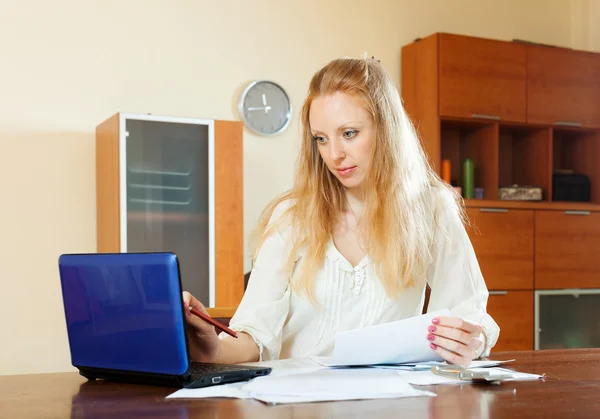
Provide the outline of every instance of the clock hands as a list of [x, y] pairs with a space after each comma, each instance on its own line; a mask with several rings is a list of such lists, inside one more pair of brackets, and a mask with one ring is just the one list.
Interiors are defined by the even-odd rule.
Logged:
[[264, 107], [265, 106], [267, 105], [266, 100], [266, 94], [262, 94], [262, 99]]
[[264, 110], [266, 114], [267, 113], [273, 108], [270, 106], [264, 106], [262, 107], [250, 107], [246, 109], [249, 111], [251, 111]]

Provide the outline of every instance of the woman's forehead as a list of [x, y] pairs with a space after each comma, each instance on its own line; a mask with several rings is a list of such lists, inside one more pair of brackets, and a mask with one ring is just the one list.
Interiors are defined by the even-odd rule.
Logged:
[[316, 130], [336, 128], [351, 123], [364, 123], [369, 122], [372, 118], [359, 99], [351, 95], [341, 92], [337, 92], [332, 94], [316, 96], [312, 101], [309, 114], [311, 129]]

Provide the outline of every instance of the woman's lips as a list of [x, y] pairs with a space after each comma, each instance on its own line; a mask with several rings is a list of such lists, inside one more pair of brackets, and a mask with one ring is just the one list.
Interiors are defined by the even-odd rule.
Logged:
[[354, 171], [356, 168], [356, 166], [351, 166], [353, 167], [349, 167], [336, 169], [340, 176], [346, 177], [351, 175]]

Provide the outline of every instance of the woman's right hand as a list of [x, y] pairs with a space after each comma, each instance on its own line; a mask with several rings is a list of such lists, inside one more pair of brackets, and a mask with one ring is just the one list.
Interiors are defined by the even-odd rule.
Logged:
[[216, 362], [219, 356], [220, 342], [216, 330], [212, 325], [191, 313], [187, 307], [193, 307], [208, 315], [208, 313], [204, 305], [188, 292], [184, 290], [183, 297], [186, 325], [186, 331], [188, 338], [190, 354], [191, 360], [195, 362]]

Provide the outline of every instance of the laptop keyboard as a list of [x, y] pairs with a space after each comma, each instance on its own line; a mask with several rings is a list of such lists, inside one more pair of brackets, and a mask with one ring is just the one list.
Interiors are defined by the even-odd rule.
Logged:
[[245, 369], [246, 367], [239, 365], [216, 364], [204, 363], [192, 363], [190, 370], [190, 373], [200, 375], [220, 373], [231, 371], [239, 371]]

